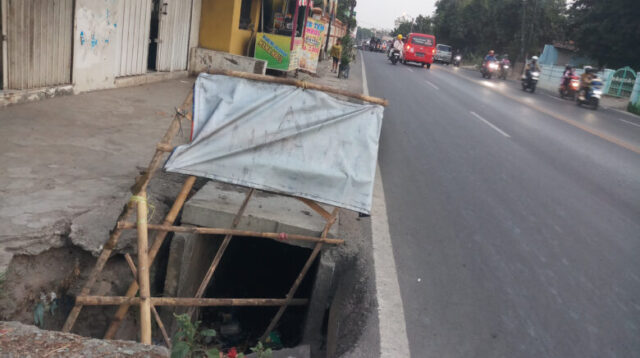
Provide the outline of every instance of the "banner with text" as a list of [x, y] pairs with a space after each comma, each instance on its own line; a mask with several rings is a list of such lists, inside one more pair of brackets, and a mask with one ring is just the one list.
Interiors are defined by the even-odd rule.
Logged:
[[320, 50], [321, 50], [326, 29], [326, 24], [322, 21], [312, 19], [308, 19], [305, 28], [304, 37], [301, 54], [299, 61], [299, 68], [312, 73], [316, 72], [319, 55]]

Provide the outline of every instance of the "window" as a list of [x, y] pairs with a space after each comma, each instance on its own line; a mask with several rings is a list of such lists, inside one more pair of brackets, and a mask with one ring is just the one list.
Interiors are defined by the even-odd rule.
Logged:
[[414, 44], [425, 46], [433, 46], [433, 42], [432, 38], [416, 36], [414, 36], [413, 38], [412, 36], [411, 42]]
[[447, 52], [451, 52], [451, 50], [450, 46], [446, 45], [437, 45], [437, 47], [438, 51]]
[[240, 29], [248, 29], [250, 28], [251, 20], [251, 14], [252, 0], [242, 0], [241, 7], [239, 26]]

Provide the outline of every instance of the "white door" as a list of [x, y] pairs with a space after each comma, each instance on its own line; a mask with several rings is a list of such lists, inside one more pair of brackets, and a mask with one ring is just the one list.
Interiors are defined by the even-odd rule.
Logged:
[[148, 63], [149, 38], [152, 0], [128, 0], [121, 1], [120, 18], [119, 45], [118, 62], [116, 70], [116, 76], [128, 76], [144, 74], [147, 72]]
[[160, 15], [157, 58], [156, 69], [159, 71], [173, 71], [186, 70], [187, 64], [189, 33], [190, 28], [192, 0], [162, 0], [160, 11]]
[[14, 89], [26, 89], [71, 83], [72, 30], [73, 26], [73, 0], [2, 0], [2, 7], [4, 20], [2, 25], [6, 32], [6, 54], [3, 50], [3, 57], [7, 59], [3, 66], [7, 70], [2, 73], [6, 79], [5, 88]]

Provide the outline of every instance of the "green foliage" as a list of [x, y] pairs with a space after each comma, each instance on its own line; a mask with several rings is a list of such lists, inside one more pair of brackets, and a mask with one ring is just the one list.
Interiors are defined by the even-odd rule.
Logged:
[[[437, 0], [436, 9], [432, 20], [434, 33], [438, 43], [445, 43], [462, 50], [466, 53], [485, 54], [488, 50], [493, 49], [499, 54], [509, 53], [512, 59], [519, 55], [522, 42], [522, 35], [524, 34], [524, 49], [527, 54], [539, 53], [545, 43], [565, 40], [566, 18], [566, 0]], [[523, 27], [523, 11], [524, 13], [524, 32]]]
[[251, 351], [257, 355], [257, 358], [271, 358], [272, 354], [272, 350], [269, 348], [265, 348], [262, 343], [263, 342], [257, 342], [259, 343], [255, 347], [251, 348]]
[[629, 101], [627, 108], [628, 111], [635, 114], [640, 115], [640, 102], [636, 103], [635, 105], [630, 102]]
[[341, 58], [341, 66], [345, 66], [349, 65], [352, 60], [353, 56], [354, 42], [352, 38], [351, 38], [349, 34], [347, 34], [341, 38], [342, 53]]
[[356, 0], [339, 0], [337, 5], [336, 16], [340, 21], [347, 25], [348, 29], [352, 29], [356, 27], [356, 20], [354, 15], [353, 17], [352, 11], [355, 7], [357, 2]]
[[[172, 340], [173, 345], [171, 352], [171, 358], [188, 358], [195, 357], [220, 358], [220, 351], [218, 347], [207, 348], [203, 342], [206, 337], [217, 337], [217, 332], [213, 329], [205, 329], [199, 330], [201, 322], [197, 321], [193, 324], [187, 314], [175, 315], [178, 326], [178, 330], [175, 334]], [[251, 348], [252, 352], [257, 352], [258, 358], [270, 358], [272, 353], [271, 348], [265, 348], [261, 342], [255, 347]], [[235, 358], [243, 358], [246, 356], [242, 353], [238, 353]], [[235, 348], [231, 348], [230, 352], [235, 352]]]
[[599, 65], [614, 68], [628, 66], [640, 71], [640, 11], [640, 7], [637, 0], [577, 0], [570, 6], [569, 17], [569, 32], [580, 52], [599, 61]]
[[374, 33], [371, 29], [360, 27], [358, 27], [357, 30], [356, 34], [356, 38], [358, 41], [369, 40], [374, 34]]
[[413, 21], [405, 21], [401, 22], [396, 28], [394, 28], [391, 34], [394, 37], [401, 33], [405, 37], [412, 32], [416, 33], [433, 34], [433, 22], [431, 17], [429, 16], [418, 15]]

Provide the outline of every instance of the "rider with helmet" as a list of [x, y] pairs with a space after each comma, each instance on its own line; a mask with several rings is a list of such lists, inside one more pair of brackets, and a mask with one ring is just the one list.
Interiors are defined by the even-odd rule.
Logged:
[[404, 44], [402, 40], [403, 38], [402, 34], [398, 34], [393, 44], [393, 48], [398, 50], [402, 53], [403, 46]]
[[580, 77], [580, 81], [579, 100], [584, 101], [587, 94], [591, 86], [591, 82], [592, 80], [595, 76], [595, 70], [590, 66], [585, 66], [584, 68], [584, 72]]

